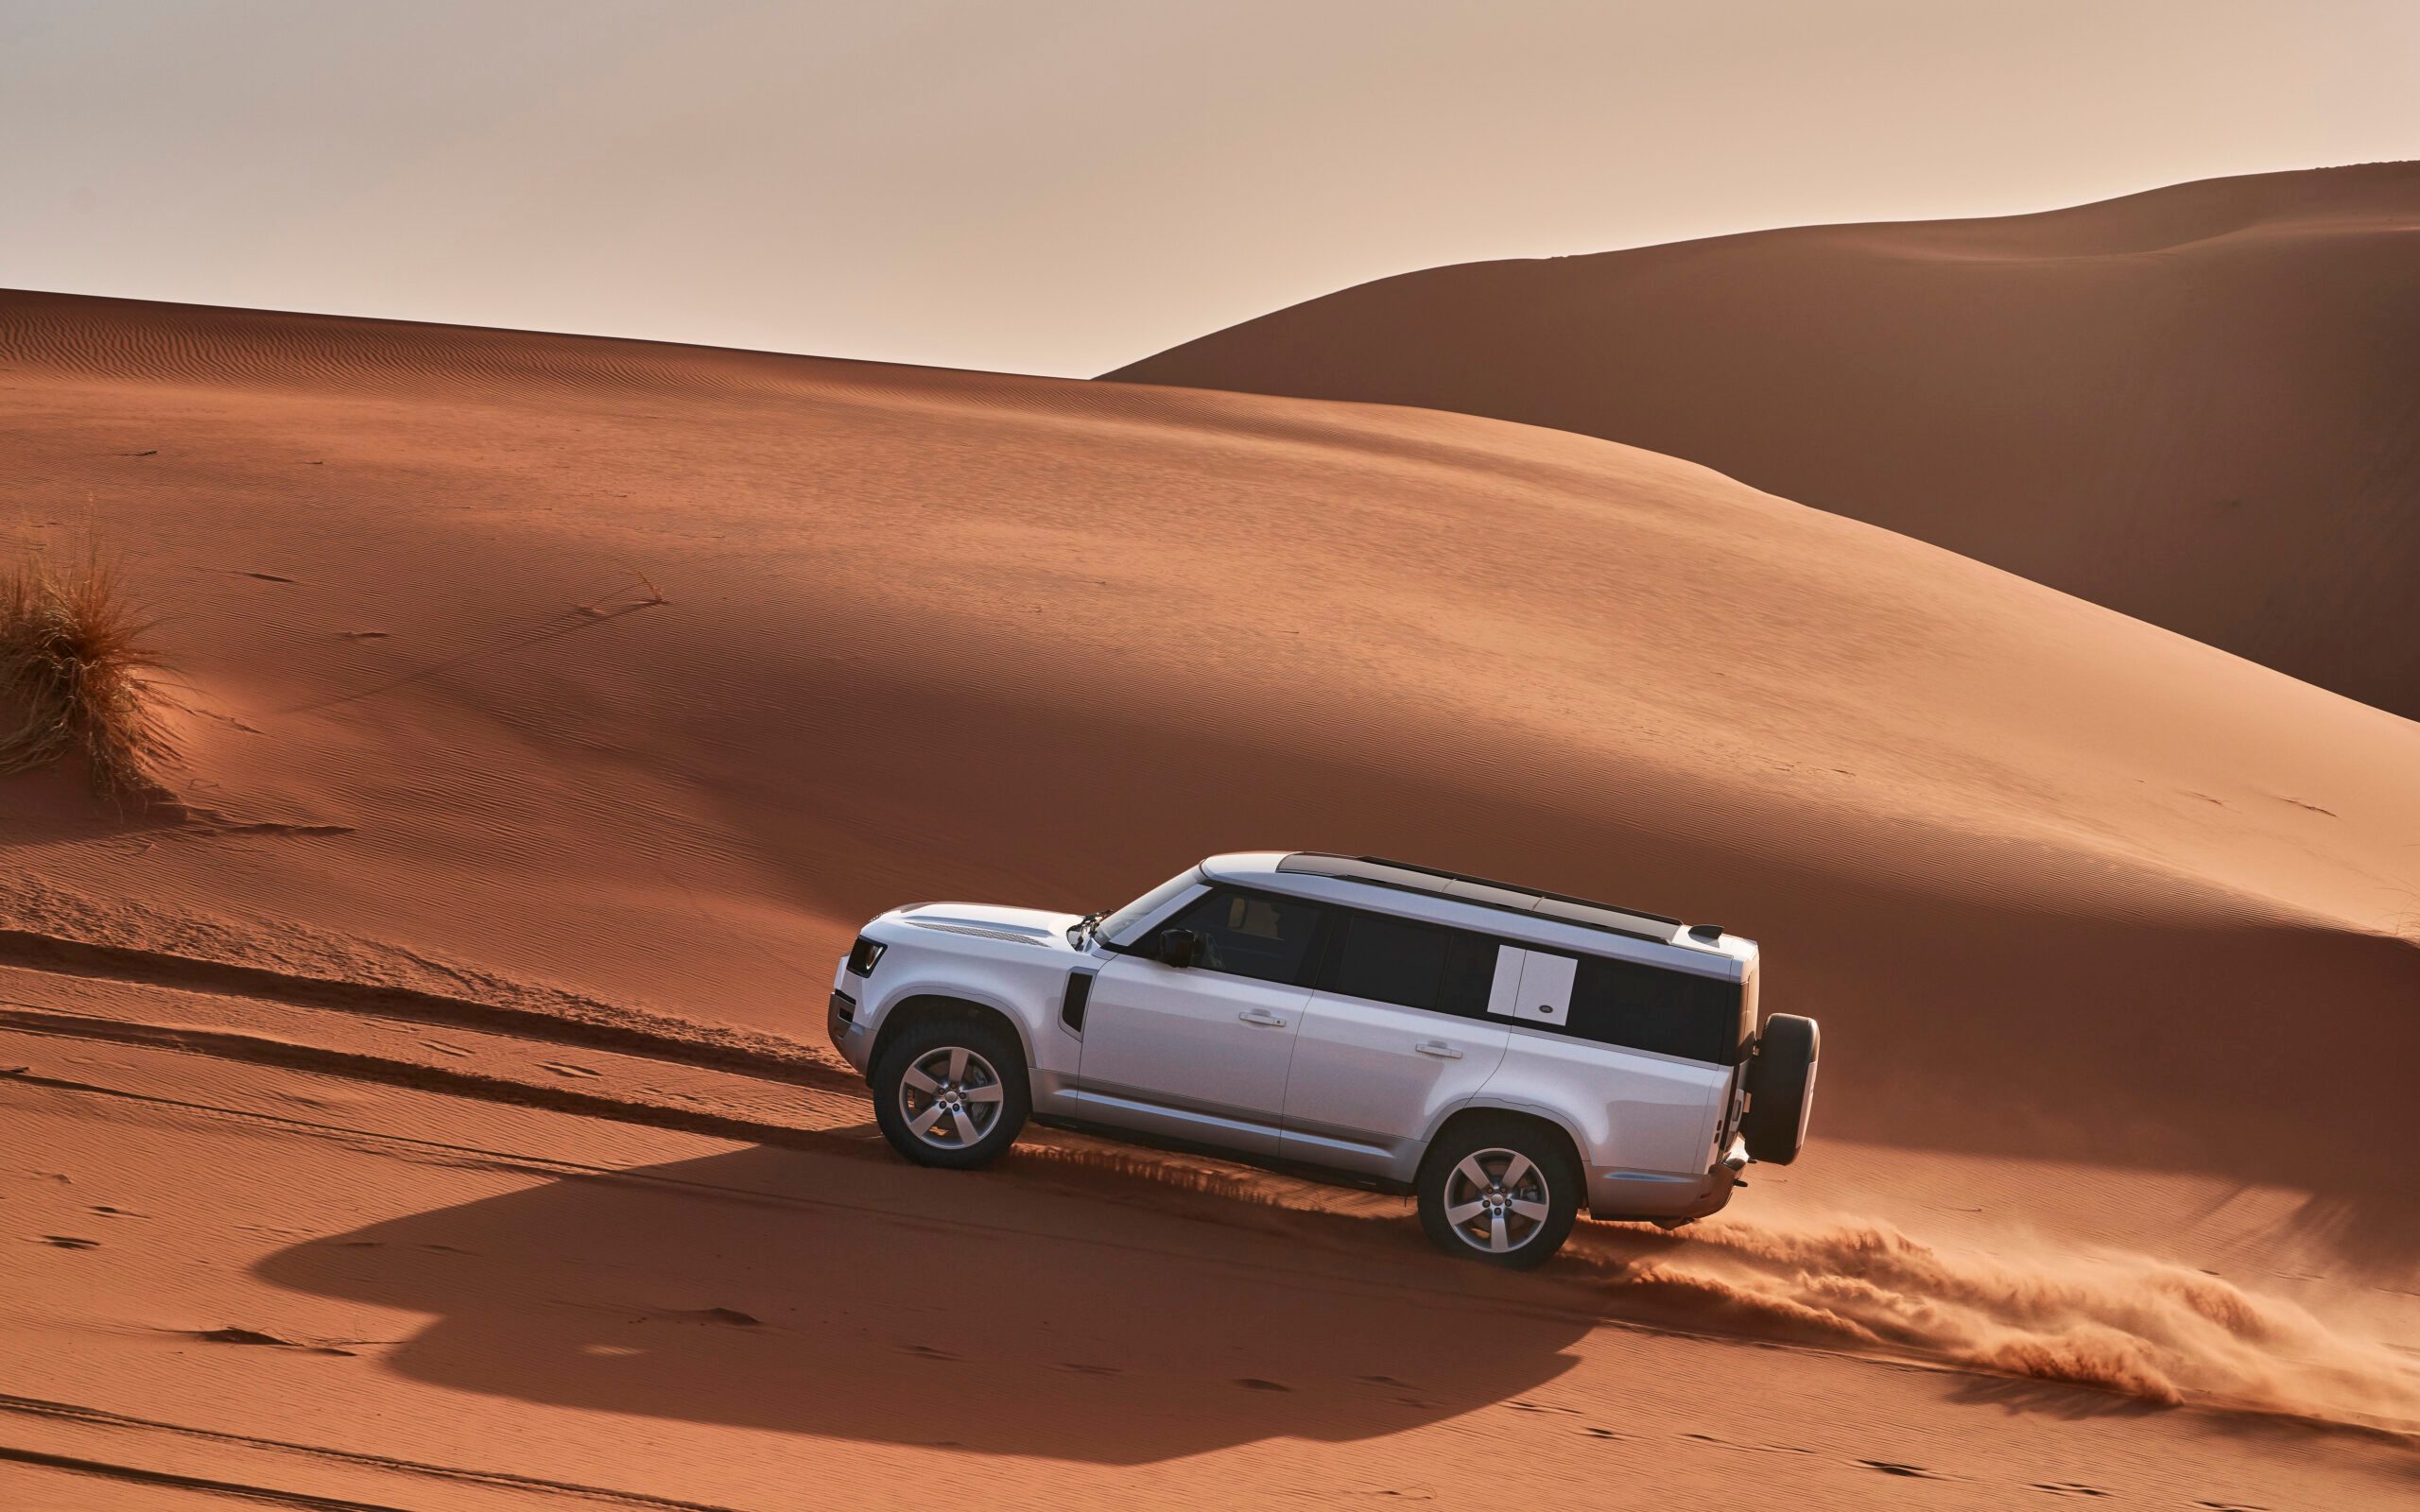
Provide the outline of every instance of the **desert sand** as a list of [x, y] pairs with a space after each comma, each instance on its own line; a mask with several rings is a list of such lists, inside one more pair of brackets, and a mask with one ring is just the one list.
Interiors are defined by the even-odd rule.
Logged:
[[[934, 1493], [1006, 1505], [1270, 1504], [1384, 1498], [1512, 1506], [1600, 1486], [1604, 1500], [1997, 1507], [2065, 1494], [2217, 1507], [2395, 1505], [2420, 1489], [2420, 1208], [2407, 1078], [2420, 1053], [2420, 725], [1945, 550], [1595, 437], [1408, 408], [923, 369], [577, 338], [10, 293], [0, 297], [0, 525], [14, 549], [118, 549], [174, 662], [178, 807], [116, 813], [58, 772], [0, 784], [0, 1485], [9, 1504], [440, 1506], [882, 1506]], [[1211, 850], [1375, 850], [1729, 924], [1767, 947], [1767, 1008], [1820, 1016], [1827, 1041], [1815, 1146], [1684, 1234], [1584, 1223], [1568, 1257], [1534, 1276], [1475, 1274], [1429, 1253], [1400, 1202], [1046, 1132], [985, 1176], [914, 1171], [889, 1157], [820, 1028], [832, 965], [864, 917], [920, 898], [1113, 905]]]
[[1553, 426], [1690, 458], [1791, 499], [1930, 541], [2395, 712], [2420, 718], [2420, 652], [2408, 627], [2413, 582], [2420, 581], [2420, 288], [2411, 244], [2420, 224], [2420, 163], [2387, 163], [2194, 182], [2068, 210], [1976, 220], [1799, 228], [1592, 255], [1445, 266], [1380, 280], [1242, 323], [1118, 369], [1115, 379], [1426, 406]]

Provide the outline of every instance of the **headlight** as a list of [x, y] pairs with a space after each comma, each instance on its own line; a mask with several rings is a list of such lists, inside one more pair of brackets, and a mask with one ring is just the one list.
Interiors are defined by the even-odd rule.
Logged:
[[884, 944], [861, 936], [856, 938], [847, 958], [847, 970], [850, 973], [861, 976], [870, 976], [887, 948]]

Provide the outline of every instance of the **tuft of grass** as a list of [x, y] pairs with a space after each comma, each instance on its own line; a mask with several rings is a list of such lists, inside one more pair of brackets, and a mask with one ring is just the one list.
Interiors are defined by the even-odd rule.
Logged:
[[156, 623], [130, 597], [116, 561], [95, 548], [62, 564], [36, 556], [0, 572], [0, 776], [66, 762], [83, 765], [98, 790], [118, 801], [148, 802], [165, 793], [161, 771], [177, 757], [176, 741], [160, 717], [157, 678], [164, 663], [147, 639]]
[[610, 593], [591, 602], [576, 605], [573, 611], [592, 619], [609, 619], [640, 608], [664, 606], [669, 603], [668, 598], [646, 572], [634, 565], [625, 568], [635, 584], [638, 596], [612, 610], [606, 608], [608, 602], [615, 597], [615, 593]]

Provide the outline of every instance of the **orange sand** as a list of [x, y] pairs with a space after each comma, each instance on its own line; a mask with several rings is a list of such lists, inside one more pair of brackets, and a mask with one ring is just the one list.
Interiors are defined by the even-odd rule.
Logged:
[[[116, 817], [58, 776], [0, 785], [0, 1484], [30, 1504], [183, 1505], [206, 1480], [373, 1505], [516, 1506], [605, 1492], [719, 1507], [896, 1504], [903, 1485], [980, 1485], [998, 1504], [1275, 1504], [1396, 1492], [1501, 1506], [1594, 1485], [1824, 1505], [2006, 1505], [2066, 1486], [2224, 1504], [2385, 1504], [2412, 1486], [2414, 1146], [2405, 1108], [2420, 973], [2420, 727], [1957, 556], [1607, 441], [1452, 414], [25, 294], [0, 296], [0, 525], [21, 545], [101, 537], [173, 618], [186, 814]], [[1212, 849], [1379, 850], [1726, 923], [1766, 942], [1769, 1007], [1822, 1016], [1828, 1044], [1817, 1147], [1692, 1235], [1586, 1226], [1569, 1259], [1532, 1278], [1471, 1274], [1429, 1255], [1395, 1203], [1052, 1135], [982, 1177], [910, 1171], [872, 1144], [861, 1095], [816, 1041], [832, 963], [864, 916], [918, 898], [1112, 904]]]

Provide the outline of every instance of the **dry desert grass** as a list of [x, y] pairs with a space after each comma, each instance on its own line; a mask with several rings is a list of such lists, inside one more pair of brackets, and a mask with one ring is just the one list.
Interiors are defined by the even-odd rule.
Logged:
[[175, 755], [175, 740], [158, 714], [157, 676], [163, 663], [147, 638], [156, 622], [130, 595], [115, 558], [92, 548], [62, 563], [36, 555], [0, 573], [0, 776], [63, 763], [83, 765], [96, 787], [120, 801], [147, 801], [162, 793], [161, 770]]

